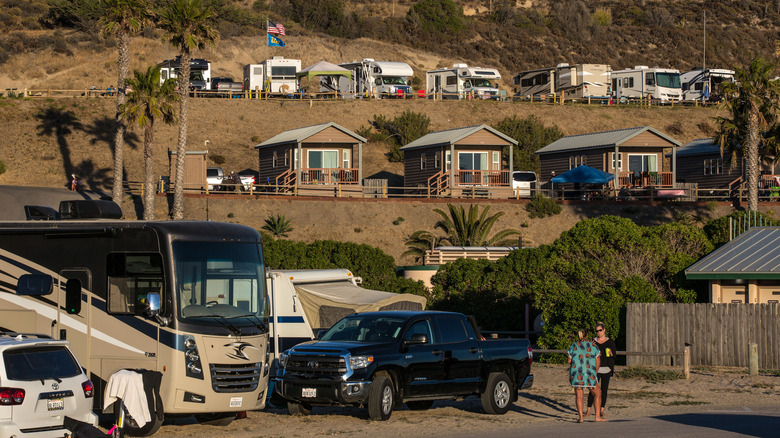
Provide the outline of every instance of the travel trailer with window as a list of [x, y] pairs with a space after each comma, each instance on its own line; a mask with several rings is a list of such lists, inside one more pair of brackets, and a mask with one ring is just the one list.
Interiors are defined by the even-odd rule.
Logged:
[[[191, 91], [198, 91], [211, 90], [211, 63], [203, 59], [190, 59], [190, 75], [189, 86]], [[161, 83], [170, 78], [178, 78], [181, 64], [179, 55], [174, 60], [167, 60], [159, 64], [161, 68]]]
[[499, 91], [494, 81], [500, 80], [500, 74], [497, 69], [480, 67], [469, 67], [465, 64], [454, 64], [452, 68], [445, 68], [426, 72], [426, 92], [429, 99], [461, 99], [473, 97], [479, 99], [500, 99]]
[[644, 66], [636, 66], [632, 69], [611, 72], [613, 96], [618, 99], [624, 98], [629, 99], [650, 98], [654, 100], [669, 101], [680, 101], [682, 97], [681, 81], [679, 71], [675, 69], [651, 68]]
[[[95, 386], [95, 409], [102, 408], [104, 391], [111, 374], [123, 369], [153, 370], [163, 373], [160, 391], [164, 414], [194, 415], [198, 421], [225, 424], [233, 419], [237, 411], [264, 409], [269, 376], [268, 305], [260, 234], [252, 228], [230, 223], [186, 221], [127, 221], [103, 219], [0, 222], [0, 327], [5, 331], [46, 334], [55, 339], [66, 339]], [[104, 212], [107, 201], [63, 201], [79, 208], [60, 208], [60, 216], [65, 211]], [[148, 435], [157, 430], [164, 420], [153, 411], [151, 422], [137, 429], [130, 421], [125, 426], [134, 435]], [[28, 212], [48, 209], [27, 206]], [[89, 209], [91, 202], [103, 203]]]
[[350, 70], [352, 75], [352, 79], [344, 76], [323, 76], [321, 83], [322, 91], [336, 91], [341, 95], [347, 97], [373, 97], [382, 98], [397, 97], [412, 94], [412, 88], [407, 83], [408, 78], [414, 75], [413, 69], [406, 63], [396, 62], [376, 61], [370, 58], [365, 58], [358, 62], [346, 63], [339, 64], [340, 67]]
[[697, 68], [682, 74], [680, 77], [683, 95], [683, 100], [690, 101], [719, 101], [722, 96], [721, 84], [725, 82], [734, 82], [735, 73], [733, 70], [721, 69], [705, 69]]
[[564, 98], [608, 97], [609, 93], [611, 66], [602, 64], [582, 64], [570, 65], [566, 63], [562, 63], [553, 68], [537, 69], [519, 73], [513, 78], [515, 98], [531, 98], [538, 96], [555, 94], [559, 96], [563, 93]]
[[274, 56], [273, 58], [265, 60], [257, 64], [248, 64], [243, 67], [243, 89], [254, 94], [258, 91], [264, 94], [279, 95], [296, 93], [298, 90], [296, 74], [301, 70], [301, 60], [295, 59], [287, 59], [281, 56]]

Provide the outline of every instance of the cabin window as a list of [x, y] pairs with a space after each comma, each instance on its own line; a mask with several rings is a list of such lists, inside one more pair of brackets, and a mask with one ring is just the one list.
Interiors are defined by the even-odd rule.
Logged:
[[273, 152], [272, 161], [272, 168], [276, 168], [278, 159], [277, 151], [275, 151]]
[[722, 174], [723, 169], [722, 160], [721, 158], [715, 158], [711, 159], [705, 159], [704, 162], [703, 175], [717, 175]]
[[569, 159], [569, 169], [573, 169], [581, 165], [585, 165], [587, 164], [587, 160], [585, 155], [582, 155], [578, 156], [570, 156]]
[[127, 314], [142, 315], [146, 309], [146, 294], [153, 292], [162, 294], [164, 282], [161, 255], [154, 253], [149, 254], [139, 253], [112, 253], [107, 256], [108, 286], [107, 308], [109, 313], [118, 314]]
[[501, 166], [500, 165], [500, 152], [498, 151], [493, 151], [492, 158], [492, 168], [495, 170], [500, 170]]
[[623, 169], [623, 153], [618, 153], [618, 158], [617, 167], [615, 166], [615, 162], [614, 153], [611, 153], [612, 160], [612, 168], [613, 170], [617, 168], [618, 170], [622, 171]]
[[350, 150], [343, 150], [342, 153], [342, 167], [346, 169], [350, 168]]
[[655, 73], [647, 73], [646, 78], [646, 85], [649, 86], [655, 86]]
[[434, 165], [435, 169], [439, 169], [440, 167], [440, 159], [441, 157], [440, 152], [436, 152], [434, 156]]
[[628, 158], [629, 162], [629, 172], [657, 172], [657, 155], [653, 154], [629, 154]]
[[420, 156], [420, 168], [421, 170], [425, 170], [427, 166], [426, 165], [426, 154], [424, 153], [423, 152]]
[[451, 155], [450, 151], [446, 151], [445, 154], [445, 171], [449, 171], [451, 168], [452, 163], [451, 162]]
[[289, 158], [290, 152], [288, 149], [284, 154], [284, 166], [285, 168], [289, 168]]
[[487, 170], [487, 166], [488, 162], [487, 152], [458, 152], [459, 167], [458, 165], [459, 170]]
[[299, 158], [298, 149], [294, 149], [294, 169], [297, 169], [299, 166]]

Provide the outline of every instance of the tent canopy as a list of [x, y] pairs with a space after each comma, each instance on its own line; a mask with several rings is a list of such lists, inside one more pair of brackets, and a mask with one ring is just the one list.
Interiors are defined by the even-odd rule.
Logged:
[[553, 183], [575, 183], [598, 184], [605, 184], [614, 179], [614, 175], [585, 165], [581, 165], [551, 179]]
[[295, 288], [299, 299], [310, 325], [314, 329], [330, 327], [342, 318], [353, 313], [384, 310], [424, 310], [427, 301], [424, 297], [411, 294], [401, 294], [365, 289], [355, 285], [351, 281], [346, 280], [342, 281], [296, 284]]
[[305, 76], [309, 81], [316, 76], [345, 76], [352, 79], [351, 71], [334, 64], [325, 61], [321, 61], [300, 71], [296, 75], [299, 79]]

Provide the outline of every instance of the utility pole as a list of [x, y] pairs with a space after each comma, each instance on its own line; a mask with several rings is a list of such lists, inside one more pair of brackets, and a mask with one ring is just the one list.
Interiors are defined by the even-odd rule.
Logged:
[[706, 70], [706, 11], [707, 10], [703, 11], [703, 67], [703, 71]]

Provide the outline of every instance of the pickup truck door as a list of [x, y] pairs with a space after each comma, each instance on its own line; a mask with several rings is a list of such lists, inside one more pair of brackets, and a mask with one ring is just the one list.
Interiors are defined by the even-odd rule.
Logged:
[[403, 353], [407, 368], [407, 378], [405, 391], [406, 395], [413, 397], [418, 396], [431, 396], [444, 394], [442, 387], [444, 372], [441, 350], [434, 343], [432, 325], [430, 319], [425, 319], [412, 324], [404, 336], [404, 340], [408, 340], [415, 334], [425, 334], [428, 338], [428, 344], [408, 345]]
[[436, 346], [441, 353], [444, 367], [444, 379], [442, 387], [446, 394], [461, 395], [470, 394], [477, 391], [481, 374], [481, 352], [475, 333], [464, 325], [465, 319], [454, 316], [439, 316], [435, 319], [437, 327]]

